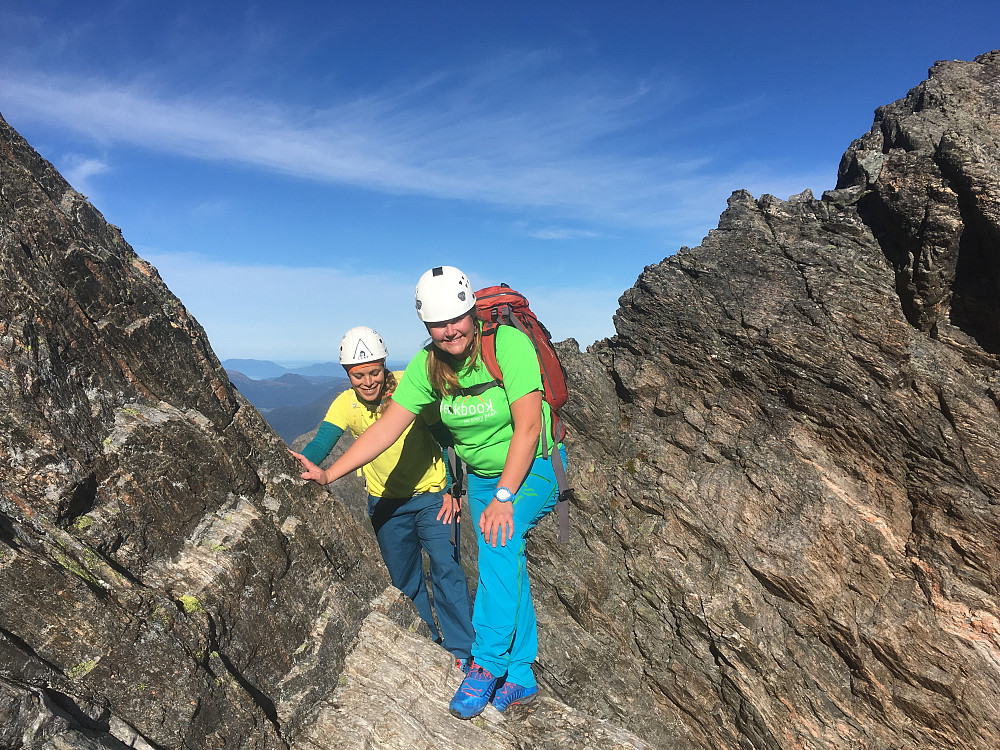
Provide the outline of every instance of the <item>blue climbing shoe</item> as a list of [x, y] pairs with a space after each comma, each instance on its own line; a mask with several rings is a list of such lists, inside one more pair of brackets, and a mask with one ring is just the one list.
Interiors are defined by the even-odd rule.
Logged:
[[492, 703], [498, 711], [502, 712], [511, 705], [518, 704], [526, 704], [532, 702], [537, 695], [537, 686], [525, 687], [512, 682], [504, 682], [501, 688], [497, 690], [493, 698]]
[[449, 705], [449, 710], [451, 714], [460, 719], [466, 720], [471, 719], [480, 714], [490, 702], [500, 678], [491, 674], [488, 670], [472, 663], [468, 672]]
[[455, 664], [456, 668], [464, 674], [468, 674], [472, 666], [473, 661], [472, 657], [461, 659], [456, 657]]

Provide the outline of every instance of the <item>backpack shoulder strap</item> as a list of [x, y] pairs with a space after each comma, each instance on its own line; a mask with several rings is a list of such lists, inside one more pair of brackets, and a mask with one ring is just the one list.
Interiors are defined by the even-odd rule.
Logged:
[[482, 332], [480, 345], [480, 354], [488, 372], [494, 379], [497, 385], [502, 386], [503, 382], [502, 378], [502, 374], [497, 357], [497, 346], [496, 341], [499, 324], [496, 322], [484, 322], [482, 325]]

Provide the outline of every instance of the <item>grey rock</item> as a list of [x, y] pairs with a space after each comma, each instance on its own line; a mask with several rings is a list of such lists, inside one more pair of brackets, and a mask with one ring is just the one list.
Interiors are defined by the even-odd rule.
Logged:
[[[646, 750], [652, 746], [629, 732], [545, 696], [523, 706], [514, 706], [502, 715], [491, 705], [478, 717], [470, 721], [457, 721], [448, 714], [448, 700], [463, 681], [450, 656], [426, 640], [388, 620], [376, 608], [366, 619], [346, 663], [338, 687], [320, 703], [308, 726], [298, 735], [292, 746], [295, 750], [338, 750], [342, 748], [381, 748], [387, 750], [458, 750], [473, 747], [495, 750], [519, 750], [523, 748], [577, 748]], [[383, 600], [389, 602], [402, 594], [390, 588]]]
[[921, 330], [934, 333], [938, 323], [957, 326], [989, 352], [1000, 351], [1000, 324], [996, 248], [1000, 192], [997, 179], [996, 134], [998, 110], [995, 75], [998, 63], [996, 51], [969, 62], [939, 62], [930, 70], [930, 79], [912, 90], [906, 98], [878, 109], [872, 130], [852, 144], [841, 162], [838, 188], [865, 185], [866, 192], [858, 207], [893, 266], [906, 318]]
[[[298, 481], [295, 462], [255, 410], [233, 390], [196, 321], [111, 225], [0, 119], [0, 436], [5, 460], [0, 463], [0, 693], [9, 708], [3, 730], [12, 747], [79, 742], [130, 726], [138, 737], [156, 747], [205, 747], [223, 739], [232, 746], [285, 747], [312, 695], [335, 686], [351, 639], [388, 581], [370, 537], [331, 495]], [[413, 622], [408, 609], [399, 621]]]

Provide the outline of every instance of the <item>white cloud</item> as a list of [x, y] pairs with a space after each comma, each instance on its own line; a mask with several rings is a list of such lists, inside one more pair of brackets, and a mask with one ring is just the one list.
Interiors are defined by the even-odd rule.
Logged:
[[93, 197], [94, 192], [89, 178], [109, 172], [109, 166], [105, 161], [76, 154], [71, 154], [66, 156], [61, 160], [60, 171], [63, 176], [78, 193]]
[[709, 145], [701, 155], [664, 150], [659, 123], [678, 107], [677, 85], [669, 81], [639, 85], [593, 76], [539, 76], [537, 55], [506, 58], [461, 77], [443, 74], [364, 97], [343, 100], [315, 109], [253, 99], [189, 94], [177, 96], [140, 85], [120, 86], [97, 80], [0, 73], [0, 96], [23, 117], [33, 117], [84, 133], [104, 144], [119, 142], [208, 161], [248, 164], [267, 171], [381, 191], [535, 208], [566, 218], [586, 219], [590, 223], [653, 228], [712, 225], [729, 191], [747, 184], [738, 168], [721, 171], [711, 162]]
[[206, 330], [219, 359], [242, 357], [277, 360], [335, 360], [342, 332], [355, 325], [369, 325], [380, 331], [388, 342], [392, 357], [408, 358], [426, 335], [413, 310], [414, 281], [394, 278], [388, 273], [352, 274], [331, 268], [296, 268], [278, 265], [243, 265], [211, 259], [194, 253], [167, 254], [138, 248], [138, 252], [157, 268], [165, 282]]
[[595, 239], [603, 237], [602, 233], [591, 230], [580, 229], [565, 227], [547, 227], [527, 231], [528, 236], [536, 239], [555, 240]]
[[232, 203], [227, 199], [220, 198], [215, 200], [207, 201], [197, 204], [191, 208], [191, 215], [200, 219], [216, 219], [227, 216], [233, 209]]

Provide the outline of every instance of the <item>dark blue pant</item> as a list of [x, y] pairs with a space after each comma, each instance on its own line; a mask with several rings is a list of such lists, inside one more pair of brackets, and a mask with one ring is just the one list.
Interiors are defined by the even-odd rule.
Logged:
[[369, 513], [380, 549], [393, 585], [409, 597], [430, 629], [434, 639], [438, 641], [439, 631], [435, 625], [426, 588], [422, 562], [421, 549], [425, 550], [429, 556], [434, 605], [441, 628], [440, 633], [444, 647], [461, 659], [469, 658], [474, 636], [466, 578], [451, 541], [451, 526], [436, 519], [443, 503], [443, 492], [419, 493], [410, 498], [394, 499], [369, 496], [368, 505]]

